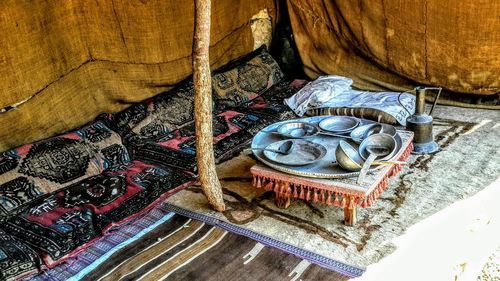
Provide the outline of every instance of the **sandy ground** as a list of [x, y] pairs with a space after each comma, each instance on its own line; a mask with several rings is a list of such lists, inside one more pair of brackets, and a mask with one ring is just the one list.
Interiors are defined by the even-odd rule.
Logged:
[[369, 266], [361, 278], [352, 279], [357, 281], [382, 280], [473, 280], [500, 280], [499, 254], [500, 246], [500, 205], [497, 200], [500, 196], [500, 178], [489, 186], [472, 197], [455, 203], [443, 210], [412, 226], [402, 235], [392, 241], [397, 245], [397, 250], [377, 263]]

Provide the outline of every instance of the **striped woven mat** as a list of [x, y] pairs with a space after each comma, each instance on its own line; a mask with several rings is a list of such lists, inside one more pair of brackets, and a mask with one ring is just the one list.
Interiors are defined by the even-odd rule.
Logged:
[[309, 254], [286, 245], [280, 245], [283, 249], [268, 246], [272, 241], [268, 239], [261, 242], [236, 233], [230, 232], [222, 226], [215, 226], [209, 223], [171, 212], [171, 206], [161, 205], [143, 217], [102, 238], [68, 262], [38, 275], [34, 280], [347, 280], [349, 276], [328, 270], [328, 258], [324, 267], [314, 264], [322, 258], [313, 256], [308, 259], [301, 258]]

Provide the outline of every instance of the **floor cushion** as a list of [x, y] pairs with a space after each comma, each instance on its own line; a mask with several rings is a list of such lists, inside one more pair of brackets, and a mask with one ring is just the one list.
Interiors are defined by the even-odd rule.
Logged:
[[221, 105], [235, 107], [256, 98], [284, 78], [284, 75], [277, 63], [267, 51], [266, 46], [262, 47], [242, 58], [214, 72], [212, 80], [212, 85], [216, 102]]
[[[189, 77], [177, 84], [173, 89], [137, 104], [115, 114], [103, 114], [101, 117], [107, 125], [124, 137], [132, 133], [146, 138], [154, 142], [158, 142], [170, 133], [185, 124], [194, 120], [194, 86], [192, 77]], [[275, 84], [283, 79], [283, 74], [275, 61], [264, 46], [245, 56], [217, 70], [212, 73], [213, 107], [213, 112], [216, 114], [224, 111], [231, 107], [245, 106], [245, 104], [263, 94]]]
[[146, 211], [156, 203], [179, 188], [193, 182], [193, 175], [171, 168], [161, 168], [134, 160], [129, 166], [118, 169], [105, 171], [101, 174], [85, 179], [36, 202], [33, 206], [3, 223], [0, 228], [18, 238], [37, 250], [42, 257], [45, 264], [51, 267], [63, 261], [69, 256], [87, 247], [88, 243], [106, 233], [111, 227], [119, 225]]
[[97, 175], [106, 170], [128, 164], [130, 160], [127, 150], [124, 146], [119, 135], [108, 128], [103, 122], [98, 121], [66, 134], [23, 146], [0, 154], [0, 222], [21, 211], [35, 199], [59, 190], [83, 179]]
[[[214, 151], [217, 164], [232, 157], [248, 144], [256, 133], [269, 124], [286, 119], [294, 118], [294, 114], [283, 103], [283, 98], [292, 95], [302, 87], [307, 82], [302, 80], [286, 81], [278, 83], [260, 96], [237, 107], [233, 107], [221, 112], [214, 114], [213, 123]], [[196, 151], [194, 122], [191, 121], [174, 130], [155, 138], [149, 138], [145, 136], [136, 135], [127, 140], [130, 152], [135, 159], [159, 165], [171, 166], [196, 172]]]

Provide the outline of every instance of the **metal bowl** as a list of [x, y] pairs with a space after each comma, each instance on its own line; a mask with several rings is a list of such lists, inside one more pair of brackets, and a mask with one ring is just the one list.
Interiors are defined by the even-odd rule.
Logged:
[[359, 144], [360, 143], [366, 138], [371, 135], [378, 133], [380, 133], [383, 128], [382, 124], [374, 123], [373, 124], [369, 124], [357, 127], [350, 133], [350, 137], [354, 140], [353, 141]]
[[394, 137], [396, 135], [397, 131], [395, 127], [391, 125], [383, 123], [381, 123], [382, 129], [380, 132], [383, 133], [388, 134]]
[[339, 165], [344, 169], [348, 171], [354, 171], [352, 172], [360, 171], [364, 162], [364, 161], [359, 154], [357, 149], [355, 148], [347, 142], [343, 140], [341, 140], [335, 151], [336, 160]]
[[305, 122], [289, 122], [279, 126], [277, 129], [278, 134], [288, 138], [306, 138], [315, 136], [319, 132], [318, 127], [313, 124]]
[[360, 122], [358, 118], [347, 116], [333, 116], [323, 120], [318, 124], [319, 128], [320, 128], [325, 131], [337, 133], [347, 133], [351, 131], [358, 126]]
[[384, 156], [378, 156], [375, 160], [387, 160], [391, 159], [396, 151], [397, 145], [395, 138], [389, 134], [379, 133], [380, 134], [375, 134], [368, 137], [360, 143], [359, 150], [358, 150], [361, 157], [365, 160], [369, 157], [369, 153], [366, 149], [367, 146], [379, 146], [387, 148], [391, 152]]

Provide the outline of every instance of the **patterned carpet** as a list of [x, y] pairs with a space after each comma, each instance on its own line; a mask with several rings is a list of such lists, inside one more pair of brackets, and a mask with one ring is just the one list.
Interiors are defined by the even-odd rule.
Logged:
[[391, 239], [400, 235], [410, 226], [457, 201], [471, 196], [500, 176], [500, 145], [498, 141], [500, 134], [500, 117], [498, 112], [445, 107], [440, 107], [435, 110], [437, 115], [434, 126], [436, 139], [442, 150], [434, 155], [411, 156], [408, 164], [399, 175], [390, 181], [390, 186], [370, 209], [361, 209], [358, 214], [358, 224], [354, 227], [343, 226], [343, 213], [340, 209], [295, 200], [287, 210], [275, 208], [273, 194], [252, 188], [249, 168], [256, 162], [248, 152], [219, 166], [219, 173], [223, 186], [227, 210], [222, 214], [211, 211], [198, 186], [192, 186], [169, 198], [168, 203], [227, 222], [288, 243], [297, 247], [358, 267], [363, 267], [376, 262], [394, 250]]

